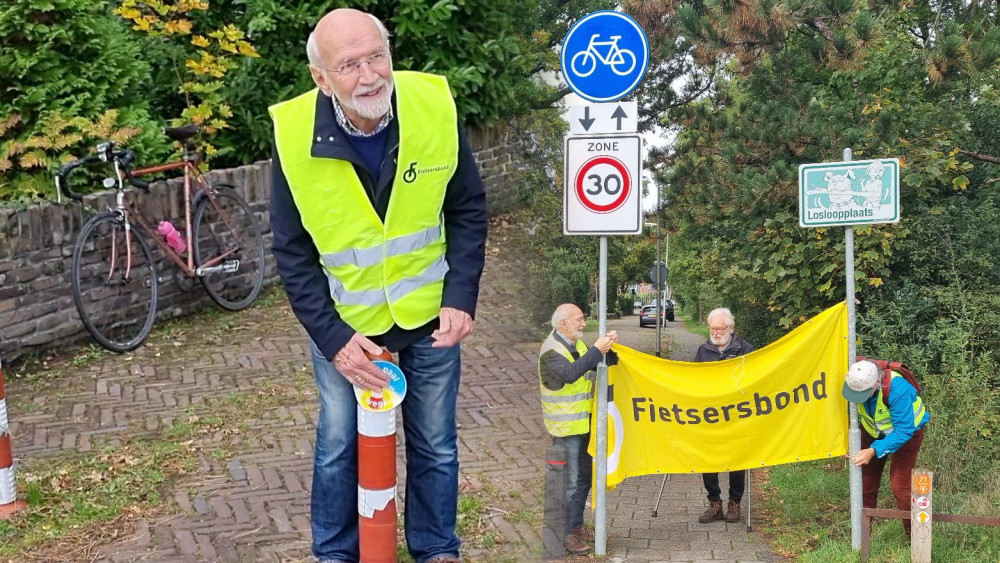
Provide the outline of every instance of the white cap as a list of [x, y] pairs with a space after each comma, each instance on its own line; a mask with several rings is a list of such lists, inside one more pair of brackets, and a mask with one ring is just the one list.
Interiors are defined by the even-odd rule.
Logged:
[[844, 398], [853, 403], [860, 403], [866, 401], [871, 395], [871, 391], [877, 386], [879, 379], [878, 367], [873, 363], [869, 361], [860, 361], [852, 364], [846, 375], [845, 382], [842, 392]]

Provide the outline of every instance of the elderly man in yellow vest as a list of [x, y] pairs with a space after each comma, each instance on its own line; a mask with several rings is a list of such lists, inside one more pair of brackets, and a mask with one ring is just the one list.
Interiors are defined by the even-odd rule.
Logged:
[[[567, 303], [556, 308], [551, 320], [552, 331], [541, 347], [538, 366], [544, 423], [555, 444], [565, 446], [567, 450], [567, 470], [569, 483], [567, 489], [567, 534], [563, 543], [567, 550], [574, 555], [587, 554], [594, 539], [593, 531], [584, 524], [584, 507], [590, 489], [592, 470], [592, 458], [587, 451], [590, 435], [590, 413], [593, 405], [595, 368], [618, 339], [617, 331], [609, 331], [588, 348], [582, 341], [582, 331], [586, 324], [583, 312], [575, 305]], [[609, 357], [609, 362], [614, 363], [613, 352]]]
[[311, 515], [313, 554], [322, 563], [359, 561], [357, 437], [354, 388], [380, 390], [389, 380], [366, 356], [385, 348], [397, 353], [409, 387], [401, 407], [406, 446], [405, 535], [408, 549], [417, 563], [459, 562], [459, 539], [456, 534], [458, 463], [455, 409], [460, 373], [459, 341], [471, 332], [483, 266], [487, 222], [485, 196], [471, 150], [464, 137], [447, 81], [442, 76], [393, 70], [388, 31], [376, 17], [353, 9], [336, 9], [320, 19], [305, 48], [316, 89], [270, 108], [275, 134], [271, 206], [274, 256], [293, 310], [308, 333], [320, 404], [313, 473]]

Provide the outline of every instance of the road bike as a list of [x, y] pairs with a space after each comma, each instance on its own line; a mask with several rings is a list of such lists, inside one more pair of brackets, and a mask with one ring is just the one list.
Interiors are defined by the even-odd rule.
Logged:
[[[598, 61], [605, 65], [610, 67], [612, 71], [620, 76], [628, 75], [635, 67], [637, 60], [632, 50], [618, 48], [618, 42], [621, 36], [610, 36], [610, 41], [597, 41], [599, 34], [594, 34], [591, 38], [587, 49], [576, 54], [571, 60], [571, 69], [579, 78], [587, 77], [596, 70]], [[597, 47], [608, 47], [607, 56], [602, 55]], [[623, 65], [627, 70], [619, 70]]]
[[[69, 163], [60, 168], [55, 177], [57, 192], [81, 201], [83, 196], [71, 188], [68, 177], [78, 167], [95, 163], [111, 164], [115, 173], [104, 180], [103, 187], [116, 189], [116, 204], [91, 218], [85, 223], [75, 243], [72, 261], [72, 287], [74, 302], [85, 328], [104, 348], [121, 353], [137, 349], [149, 335], [155, 320], [160, 280], [155, 259], [148, 241], [152, 241], [179, 268], [178, 284], [184, 289], [194, 289], [194, 279], [199, 280], [212, 300], [224, 309], [236, 311], [246, 308], [256, 299], [263, 285], [265, 264], [264, 243], [258, 222], [251, 209], [231, 184], [208, 182], [200, 167], [201, 158], [191, 139], [200, 132], [196, 125], [164, 129], [165, 135], [183, 144], [182, 160], [133, 170], [136, 154], [131, 150], [117, 149], [112, 140], [98, 144], [96, 154]], [[149, 193], [149, 184], [137, 177], [183, 169], [184, 191], [183, 248], [176, 250], [162, 237], [134, 200], [135, 191], [126, 189], [126, 183]]]

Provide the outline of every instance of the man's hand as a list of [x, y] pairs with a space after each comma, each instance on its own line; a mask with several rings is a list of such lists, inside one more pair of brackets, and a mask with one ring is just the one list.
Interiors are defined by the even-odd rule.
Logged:
[[375, 355], [381, 354], [381, 347], [359, 333], [355, 333], [349, 342], [335, 355], [333, 362], [338, 371], [353, 385], [374, 391], [384, 388], [388, 383], [389, 379], [387, 375], [377, 368], [367, 356], [365, 352]]
[[613, 340], [610, 336], [599, 337], [595, 343], [594, 346], [598, 348], [602, 353], [606, 354], [610, 350]]
[[611, 338], [614, 343], [618, 343], [619, 342], [618, 338], [618, 334], [617, 331], [611, 330], [613, 331], [608, 331], [606, 334], [607, 337]]
[[857, 452], [851, 459], [852, 463], [858, 466], [863, 466], [870, 462], [875, 456], [875, 452], [874, 448], [866, 448]]
[[438, 348], [451, 347], [458, 343], [458, 342], [473, 331], [473, 320], [469, 314], [463, 311], [453, 308], [443, 307], [440, 312], [439, 320], [440, 324], [439, 328], [433, 332], [431, 336], [436, 340], [431, 347]]

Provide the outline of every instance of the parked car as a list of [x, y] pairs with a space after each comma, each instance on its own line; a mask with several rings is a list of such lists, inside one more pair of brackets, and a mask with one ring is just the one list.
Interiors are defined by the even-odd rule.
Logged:
[[638, 308], [642, 307], [642, 305], [641, 301], [637, 300], [635, 301], [634, 302], [634, 308]]
[[[656, 305], [647, 305], [642, 307], [639, 317], [640, 327], [648, 325], [656, 326]], [[673, 322], [675, 317], [674, 312], [674, 304], [670, 299], [663, 302], [662, 310], [659, 316], [662, 322], [664, 316], [667, 322]]]
[[[656, 326], [656, 305], [645, 305], [639, 313], [639, 326], [642, 327], [648, 325]], [[663, 302], [663, 310], [660, 314], [660, 321], [666, 316], [666, 322], [674, 322], [674, 303], [669, 299]]]

